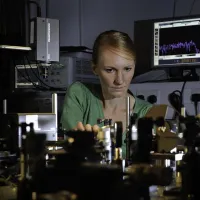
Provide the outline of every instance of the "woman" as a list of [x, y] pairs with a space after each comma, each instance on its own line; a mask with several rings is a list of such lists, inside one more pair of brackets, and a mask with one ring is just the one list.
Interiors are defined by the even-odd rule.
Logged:
[[79, 82], [73, 83], [68, 89], [64, 103], [64, 106], [61, 121], [63, 128], [67, 130], [73, 129], [77, 130], [98, 131], [97, 119], [111, 119], [114, 121], [121, 121], [123, 124], [123, 130], [125, 133], [126, 125], [126, 102], [127, 96], [130, 96], [130, 106], [133, 112], [138, 114], [138, 117], [143, 117], [152, 106], [152, 105], [133, 96], [128, 89], [134, 74], [136, 59], [133, 42], [127, 34], [122, 32], [111, 30], [112, 31], [107, 31], [100, 34], [95, 41], [93, 48], [92, 67], [94, 74], [98, 76], [100, 81], [100, 87], [96, 86], [88, 86]]

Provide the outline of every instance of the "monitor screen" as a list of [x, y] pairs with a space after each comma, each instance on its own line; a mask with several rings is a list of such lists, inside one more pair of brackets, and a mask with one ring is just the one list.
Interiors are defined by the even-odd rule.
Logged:
[[196, 66], [200, 64], [200, 16], [199, 18], [174, 20], [166, 21], [154, 22], [154, 38], [153, 67], [163, 67], [186, 66]]

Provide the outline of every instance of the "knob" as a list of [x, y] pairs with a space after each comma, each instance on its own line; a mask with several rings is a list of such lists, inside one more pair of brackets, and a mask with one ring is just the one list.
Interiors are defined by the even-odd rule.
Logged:
[[152, 104], [153, 104], [157, 102], [157, 97], [155, 95], [151, 95], [147, 97], [147, 101]]
[[142, 100], [146, 100], [145, 99], [144, 95], [139, 95], [136, 97]]

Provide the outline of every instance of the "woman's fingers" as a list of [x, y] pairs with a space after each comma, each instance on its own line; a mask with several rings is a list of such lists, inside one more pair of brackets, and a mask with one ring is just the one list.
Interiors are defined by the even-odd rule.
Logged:
[[99, 130], [99, 126], [98, 125], [94, 125], [93, 128], [93, 132], [97, 133]]
[[83, 122], [78, 122], [77, 125], [77, 129], [81, 131], [85, 131], [85, 128], [83, 124], [81, 123]]
[[91, 131], [92, 133], [92, 131], [96, 133], [99, 131], [99, 126], [97, 125], [91, 126], [90, 124], [86, 124], [85, 127], [82, 122], [78, 122], [76, 127], [72, 130], [76, 131], [80, 130], [78, 131]]
[[91, 131], [92, 133], [92, 126], [90, 124], [86, 124], [85, 127], [86, 132], [87, 131]]
[[78, 130], [77, 125], [71, 130], [76, 131]]

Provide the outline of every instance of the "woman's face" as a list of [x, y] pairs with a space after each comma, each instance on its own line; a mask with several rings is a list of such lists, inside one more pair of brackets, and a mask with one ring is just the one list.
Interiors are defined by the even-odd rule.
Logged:
[[135, 67], [135, 63], [134, 59], [129, 58], [122, 53], [116, 51], [112, 51], [108, 49], [105, 49], [101, 51], [101, 52], [98, 63], [97, 64], [94, 68], [94, 70], [95, 74], [99, 76], [104, 96], [109, 99], [122, 97], [126, 95], [131, 81], [134, 74]]

